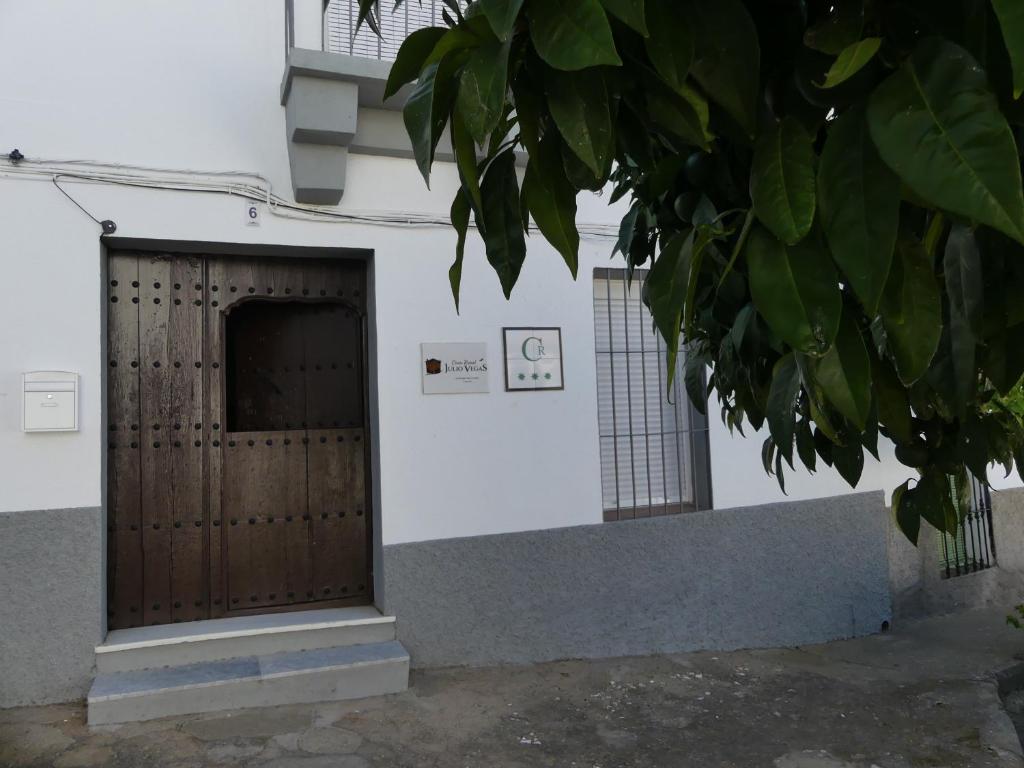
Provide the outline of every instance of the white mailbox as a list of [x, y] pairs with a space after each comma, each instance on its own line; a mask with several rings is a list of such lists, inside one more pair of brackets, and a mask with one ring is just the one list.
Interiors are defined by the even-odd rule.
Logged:
[[79, 426], [78, 414], [79, 408], [79, 378], [78, 373], [54, 371], [38, 371], [23, 373], [23, 395], [22, 428], [26, 432], [78, 431]]

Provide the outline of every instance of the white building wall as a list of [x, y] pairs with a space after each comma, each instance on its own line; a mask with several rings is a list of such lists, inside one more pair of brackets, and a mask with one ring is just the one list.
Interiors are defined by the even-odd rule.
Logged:
[[[517, 294], [506, 303], [478, 242], [467, 248], [461, 316], [455, 314], [446, 278], [455, 238], [445, 227], [413, 229], [281, 220], [265, 214], [259, 229], [245, 226], [242, 202], [235, 198], [62, 182], [86, 209], [118, 223], [118, 236], [186, 240], [374, 249], [378, 363], [380, 473], [384, 543], [599, 522], [601, 510], [595, 387], [592, 294], [587, 279], [574, 283], [557, 254], [535, 239]], [[3, 510], [99, 505], [101, 496], [100, 471], [104, 441], [100, 379], [104, 348], [99, 319], [103, 292], [98, 228], [47, 182], [0, 179], [0, 206], [10, 218], [3, 236], [5, 252], [18, 253], [14, 299], [0, 308], [3, 349], [0, 372], [5, 407], [0, 452], [6, 480], [0, 501]], [[533, 323], [563, 327], [566, 391], [540, 394], [502, 392], [500, 327]], [[23, 435], [18, 420], [20, 372], [36, 368], [78, 369], [83, 380], [81, 432], [62, 435]], [[425, 396], [420, 393], [419, 343], [423, 341], [487, 341], [492, 369], [490, 395]], [[418, 191], [423, 182], [408, 161], [354, 156], [348, 178], [373, 180], [377, 194], [397, 198], [387, 185]], [[586, 264], [604, 263], [606, 242], [586, 243]], [[454, 169], [439, 167], [434, 185], [454, 193]]]
[[[610, 239], [584, 239], [578, 282], [573, 282], [560, 258], [535, 233], [517, 291], [507, 303], [475, 237], [467, 248], [461, 316], [454, 313], [446, 277], [456, 238], [447, 226], [406, 227], [287, 219], [264, 210], [261, 227], [245, 226], [242, 200], [230, 196], [88, 184], [65, 179], [60, 182], [95, 218], [115, 220], [119, 237], [373, 249], [374, 253], [379, 393], [380, 500], [384, 544], [599, 522], [601, 514], [591, 277], [594, 266], [609, 266]], [[279, 0], [194, 0], [163, 4], [44, 0], [6, 5], [0, 32], [0, 71], [8, 73], [0, 97], [0, 153], [18, 147], [27, 157], [131, 164], [165, 168], [256, 171], [287, 197], [289, 183], [284, 114], [278, 94], [283, 70], [284, 11]], [[0, 305], [0, 511], [95, 506], [101, 504], [104, 439], [101, 380], [104, 362], [102, 256], [98, 227], [46, 180], [26, 180], [0, 163], [0, 257], [5, 267], [5, 299]], [[432, 213], [445, 219], [457, 181], [452, 165], [438, 164], [428, 191], [411, 161], [351, 155], [342, 211]], [[561, 326], [563, 335], [566, 390], [548, 393], [503, 392], [501, 327], [516, 325]], [[760, 465], [761, 436], [730, 437], [711, 402], [713, 496], [717, 507], [763, 503], [784, 498]], [[19, 373], [35, 369], [70, 369], [82, 373], [81, 432], [61, 435], [26, 435], [19, 431]], [[424, 341], [486, 341], [490, 348], [491, 394], [427, 397], [420, 393], [419, 344]], [[792, 499], [826, 496], [848, 490], [835, 472], [824, 468], [812, 477], [796, 471], [786, 481]], [[890, 489], [910, 475], [889, 458], [880, 465], [869, 459], [861, 489]], [[599, 197], [580, 197], [580, 222], [617, 224], [622, 205], [611, 211]]]

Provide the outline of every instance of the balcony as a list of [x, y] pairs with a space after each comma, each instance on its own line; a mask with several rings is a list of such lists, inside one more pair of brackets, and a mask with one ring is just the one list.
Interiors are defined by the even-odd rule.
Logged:
[[[285, 0], [286, 57], [281, 90], [281, 103], [285, 108], [288, 146], [294, 200], [302, 203], [337, 206], [343, 194], [348, 153], [357, 153], [412, 158], [412, 150], [402, 122], [401, 110], [409, 90], [405, 89], [385, 102], [383, 93], [390, 67], [405, 37], [414, 30], [431, 25], [443, 26], [441, 0], [406, 0], [395, 13], [390, 10], [391, 0], [383, 0], [380, 21], [381, 38], [366, 26], [356, 32], [357, 1], [349, 0]], [[453, 159], [448, 138], [443, 136], [435, 156], [439, 160]]]
[[382, 35], [378, 36], [366, 26], [356, 32], [358, 5], [354, 0], [329, 0], [323, 14], [322, 28], [323, 50], [332, 53], [388, 61], [393, 61], [403, 40], [412, 32], [428, 26], [444, 26], [442, 15], [443, 2], [439, 0], [407, 0], [395, 11], [388, 9], [389, 0], [383, 0], [379, 25]]

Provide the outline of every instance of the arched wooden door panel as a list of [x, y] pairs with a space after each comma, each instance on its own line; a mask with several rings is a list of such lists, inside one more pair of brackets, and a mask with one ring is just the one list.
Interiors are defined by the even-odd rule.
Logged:
[[371, 601], [365, 410], [365, 269], [363, 263], [328, 260], [252, 259], [117, 252], [110, 257], [108, 336], [109, 488], [108, 625], [115, 628], [208, 618], [237, 613], [312, 607], [311, 603], [358, 604]]

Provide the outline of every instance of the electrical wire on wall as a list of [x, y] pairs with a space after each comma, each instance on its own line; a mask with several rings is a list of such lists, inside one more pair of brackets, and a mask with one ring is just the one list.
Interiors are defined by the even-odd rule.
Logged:
[[[112, 233], [113, 221], [100, 219], [75, 199], [61, 182], [66, 180], [107, 185], [208, 194], [228, 195], [265, 204], [272, 215], [283, 218], [308, 221], [356, 223], [392, 227], [435, 228], [451, 228], [449, 218], [429, 214], [400, 211], [340, 211], [323, 207], [292, 202], [276, 194], [269, 179], [257, 173], [246, 171], [214, 171], [166, 168], [75, 159], [56, 159], [25, 157], [15, 150], [8, 155], [9, 165], [0, 169], [0, 177], [28, 177], [50, 180], [57, 189], [108, 234]], [[582, 238], [605, 240], [618, 238], [618, 225], [579, 224], [578, 229]]]

